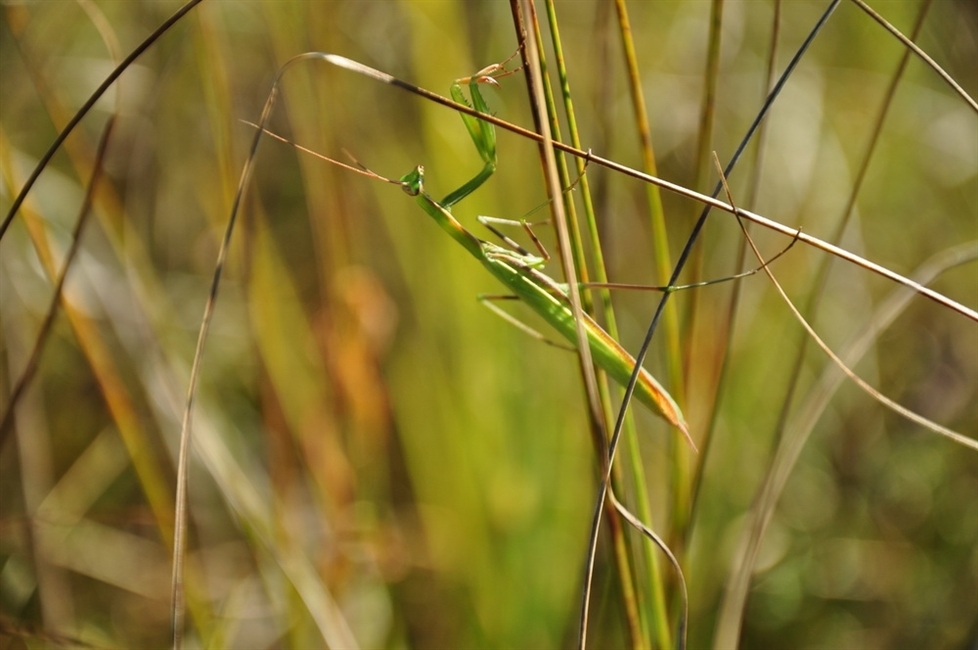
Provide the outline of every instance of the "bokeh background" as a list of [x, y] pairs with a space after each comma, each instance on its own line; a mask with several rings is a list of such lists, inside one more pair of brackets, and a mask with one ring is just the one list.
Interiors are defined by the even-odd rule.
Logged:
[[[532, 340], [482, 308], [474, 297], [502, 288], [397, 188], [357, 176], [266, 138], [261, 146], [229, 257], [205, 356], [195, 417], [190, 486], [189, 646], [303, 649], [355, 642], [364, 648], [555, 647], [573, 645], [597, 471], [575, 356]], [[505, 2], [303, 1], [203, 2], [134, 64], [57, 154], [0, 244], [0, 402], [5, 408], [33, 344], [82, 203], [101, 130], [112, 112], [118, 113], [92, 212], [42, 364], [0, 445], [0, 647], [159, 647], [167, 645], [176, 448], [195, 341], [235, 188], [271, 79], [285, 60], [309, 49], [343, 54], [443, 95], [456, 79], [509, 56], [518, 46], [509, 6]], [[958, 648], [978, 636], [978, 454], [895, 416], [850, 383], [820, 393], [827, 358], [812, 347], [806, 354], [785, 437], [809, 427], [761, 546], [739, 641], [744, 648]], [[670, 533], [689, 542], [683, 560], [690, 593], [690, 647], [709, 647], [756, 495], [771, 466], [788, 375], [804, 335], [766, 278], [760, 274], [740, 281], [741, 301], [733, 332], [722, 326], [733, 283], [675, 294], [683, 326], [685, 410], [699, 441], [714, 419], [711, 442], [690, 465], [700, 486], [688, 529]], [[814, 236], [830, 238], [844, 210], [904, 47], [853, 4], [844, 1], [813, 45], [770, 115], [754, 210]], [[894, 98], [841, 245], [902, 274], [914, 274], [929, 258], [978, 238], [978, 115], [919, 59], [911, 60]], [[125, 55], [179, 6], [175, 2], [3, 3], [0, 27], [0, 203], [4, 211], [60, 128], [115, 65], [106, 34]], [[458, 116], [413, 95], [319, 61], [288, 71], [271, 126], [304, 146], [337, 158], [346, 150], [377, 173], [397, 177], [423, 162], [432, 194], [445, 195], [477, 172], [480, 162]], [[972, 438], [978, 430], [978, 325], [928, 300], [912, 297], [854, 368], [894, 400]], [[629, 2], [659, 173], [679, 184], [712, 187], [716, 176], [695, 180], [710, 2]], [[612, 3], [561, 3], [558, 16], [584, 146], [627, 165], [641, 165]], [[726, 2], [711, 148], [728, 158], [763, 98], [774, 2]], [[613, 280], [656, 284], [645, 185], [593, 166], [588, 170]], [[472, 229], [479, 214], [518, 218], [547, 201], [536, 145], [501, 132], [498, 173], [454, 211]], [[834, 262], [813, 324], [832, 347], [843, 351], [898, 287], [847, 263]], [[971, 2], [942, 0], [931, 5], [918, 42], [973, 97], [978, 95], [978, 13]], [[592, 647], [645, 647], [628, 638], [608, 547], [600, 545], [593, 609]], [[667, 520], [673, 473], [670, 430], [637, 407], [637, 422], [656, 520]], [[700, 241], [703, 278], [727, 276], [737, 263], [743, 236], [728, 215], [713, 215]], [[807, 301], [824, 254], [798, 244], [772, 267], [798, 305]], [[827, 3], [783, 2], [776, 70], [792, 55]], [[656, 293], [615, 296], [623, 344], [634, 351], [659, 298]], [[532, 125], [521, 73], [485, 92], [498, 117]], [[978, 274], [974, 260], [940, 274], [931, 286], [973, 309], [978, 308]], [[673, 251], [683, 244], [698, 206], [664, 194]], [[921, 2], [873, 2], [896, 27], [909, 34]], [[736, 197], [749, 195], [750, 162], [731, 179]], [[755, 231], [768, 256], [787, 244], [784, 237]], [[729, 366], [713, 413], [719, 363], [726, 352]], [[661, 344], [646, 365], [662, 377]], [[812, 417], [806, 407], [824, 396], [826, 405]], [[516, 305], [512, 312], [546, 330]]]

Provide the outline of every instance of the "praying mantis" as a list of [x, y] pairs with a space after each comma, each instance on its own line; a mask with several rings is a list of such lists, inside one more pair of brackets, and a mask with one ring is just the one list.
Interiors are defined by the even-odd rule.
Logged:
[[[424, 190], [424, 167], [420, 165], [399, 179], [393, 180], [375, 173], [358, 163], [356, 167], [341, 162], [303, 147], [256, 124], [247, 123], [264, 133], [328, 162], [382, 181], [398, 185], [450, 236], [463, 247], [515, 295], [531, 308], [576, 348], [577, 342], [576, 322], [568, 294], [568, 285], [556, 282], [540, 270], [550, 258], [527, 222], [483, 217], [478, 220], [506, 243], [505, 247], [480, 239], [455, 219], [451, 212], [453, 206], [480, 187], [495, 171], [497, 164], [495, 129], [491, 123], [468, 113], [460, 112], [464, 124], [483, 161], [483, 168], [472, 178], [438, 202]], [[622, 386], [627, 386], [636, 365], [635, 359], [591, 317], [582, 312], [581, 317], [590, 353], [595, 363]], [[634, 393], [638, 400], [681, 432], [692, 449], [698, 451], [690, 433], [689, 426], [678, 404], [650, 373], [640, 367]], [[508, 59], [502, 63], [492, 64], [474, 75], [455, 80], [450, 89], [452, 100], [487, 116], [491, 112], [479, 88], [480, 83], [498, 85], [496, 79], [516, 72], [505, 69]], [[413, 87], [385, 73], [342, 56], [322, 53], [309, 53], [293, 58], [290, 62], [310, 57], [321, 58], [333, 64], [390, 84]], [[667, 292], [708, 285], [747, 276], [757, 272], [788, 251], [799, 238], [799, 230], [790, 244], [757, 268], [720, 279], [679, 286], [659, 287], [601, 283], [588, 286], [653, 290]], [[520, 225], [525, 229], [542, 255], [533, 255], [495, 228], [490, 223]], [[486, 304], [498, 314], [521, 329], [545, 340], [543, 336], [491, 305]], [[468, 85], [471, 104], [462, 91], [462, 85]], [[262, 123], [269, 109], [267, 101]]]
[[[501, 246], [481, 239], [464, 227], [451, 213], [452, 207], [481, 186], [495, 171], [497, 164], [495, 128], [492, 124], [467, 113], [459, 112], [464, 124], [484, 164], [482, 170], [439, 202], [424, 190], [424, 167], [420, 165], [399, 179], [393, 180], [372, 172], [361, 165], [354, 167], [312, 151], [254, 124], [260, 130], [305, 152], [352, 171], [400, 186], [450, 236], [464, 248], [519, 299], [523, 301], [576, 348], [577, 342], [576, 324], [566, 285], [557, 282], [540, 271], [549, 258], [536, 236], [525, 221], [478, 217], [480, 221], [507, 245]], [[591, 356], [597, 365], [622, 386], [627, 386], [636, 365], [635, 359], [591, 317], [582, 312], [581, 316]], [[640, 367], [634, 394], [638, 400], [681, 432], [692, 449], [698, 451], [684, 415], [673, 398], [649, 372]], [[468, 77], [457, 79], [449, 89], [455, 103], [468, 105], [479, 113], [488, 115], [491, 111], [479, 88], [482, 83], [498, 85], [496, 79], [516, 72], [505, 69], [508, 59], [502, 63], [493, 64]], [[797, 240], [799, 232], [789, 245], [758, 268], [721, 279], [680, 286], [660, 287], [608, 284], [598, 286], [670, 291], [708, 285], [753, 274], [785, 253]], [[399, 84], [394, 77], [339, 55], [314, 53], [333, 64], [388, 83]], [[533, 255], [494, 228], [491, 223], [520, 225], [526, 230], [542, 255]], [[543, 337], [497, 308], [487, 305], [510, 322], [539, 338]], [[463, 85], [468, 85], [470, 99], [466, 98], [462, 90]]]
[[[486, 269], [573, 345], [577, 342], [575, 320], [566, 288], [540, 271], [549, 258], [530, 231], [543, 256], [532, 255], [508, 238], [502, 238], [507, 247], [482, 240], [464, 227], [451, 213], [451, 208], [482, 185], [495, 171], [497, 162], [495, 128], [489, 123], [467, 114], [460, 113], [466, 128], [484, 163], [483, 169], [471, 179], [439, 201], [424, 191], [424, 168], [420, 165], [396, 181], [440, 227], [483, 265]], [[627, 384], [636, 364], [634, 358], [590, 316], [582, 313], [583, 324], [591, 354], [596, 364], [623, 387]], [[656, 414], [681, 431], [691, 448], [696, 449], [685, 417], [673, 398], [650, 373], [641, 368], [634, 396]], [[509, 74], [504, 63], [491, 65], [472, 76], [456, 80], [451, 87], [452, 98], [458, 103], [468, 103], [462, 91], [463, 84], [468, 84], [472, 107], [481, 113], [490, 113], [489, 108], [479, 89], [479, 83], [496, 84], [496, 75]]]

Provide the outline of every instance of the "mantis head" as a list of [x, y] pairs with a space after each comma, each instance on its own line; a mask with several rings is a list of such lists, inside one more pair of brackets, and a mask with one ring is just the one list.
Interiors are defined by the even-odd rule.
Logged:
[[424, 182], [424, 166], [418, 165], [415, 169], [400, 178], [399, 181], [404, 192], [411, 196], [419, 196], [424, 190], [423, 184]]

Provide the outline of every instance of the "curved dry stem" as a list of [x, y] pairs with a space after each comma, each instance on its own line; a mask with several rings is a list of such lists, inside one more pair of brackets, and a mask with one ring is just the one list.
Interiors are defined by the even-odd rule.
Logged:
[[[680, 650], [686, 648], [686, 635], [688, 624], [688, 595], [686, 582], [680, 563], [666, 543], [654, 532], [620, 503], [611, 486], [611, 469], [613, 465], [615, 448], [611, 446], [608, 461], [605, 467], [603, 479], [600, 484], [589, 535], [589, 549], [595, 548], [600, 528], [601, 517], [606, 498], [614, 506], [616, 510], [627, 522], [649, 538], [666, 556], [676, 571], [679, 581], [683, 605], [680, 617], [680, 624], [677, 637]], [[578, 634], [578, 649], [584, 650], [586, 646], [590, 598], [592, 589], [592, 577], [596, 554], [590, 551], [587, 556]]]
[[[763, 265], [763, 259], [749, 234], [743, 226], [742, 222], [738, 221], [744, 229], [744, 233], [756, 257], [762, 264], [762, 268], [772, 282], [786, 304], [811, 338], [839, 368], [848, 377], [872, 397], [895, 412], [916, 423], [955, 442], [978, 451], [978, 441], [974, 440], [934, 422], [899, 404], [882, 394], [853, 372], [847, 365], [818, 335], [787, 295], [768, 267]], [[733, 205], [733, 200], [726, 180], [719, 166], [719, 159], [715, 158], [728, 199]], [[735, 207], [735, 215], [740, 213]]]
[[[809, 398], [799, 409], [794, 424], [787, 429], [792, 433], [782, 439], [746, 526], [746, 537], [734, 561], [736, 570], [728, 585], [720, 609], [714, 647], [730, 647], [739, 636], [742, 616], [761, 543], [787, 481], [811, 433], [846, 374], [833, 364], [824, 370]], [[905, 288], [897, 288], [879, 306], [861, 331], [852, 338], [840, 355], [848, 365], [854, 365], [868, 350], [876, 339], [906, 309], [914, 294]], [[923, 284], [929, 283], [951, 268], [978, 259], [978, 242], [968, 242], [943, 251], [926, 261], [914, 274], [914, 279]]]
[[677, 634], [677, 650], [685, 650], [687, 639], [688, 617], [688, 592], [685, 577], [678, 559], [663, 539], [630, 512], [617, 498], [612, 489], [607, 496], [618, 513], [629, 523], [652, 541], [659, 550], [665, 555], [676, 572], [679, 579], [680, 591], [682, 602], [682, 609], [680, 614], [679, 627]]
[[1, 240], [26, 197], [44, 169], [70, 134], [102, 96], [128, 67], [160, 37], [202, 0], [190, 0], [156, 29], [120, 63], [116, 67], [92, 94], [62, 130], [58, 136], [38, 162], [28, 179], [18, 194], [0, 225], [0, 240]]
[[189, 451], [192, 437], [192, 415], [206, 339], [213, 316], [221, 279], [234, 229], [262, 135], [273, 108], [282, 76], [295, 63], [310, 59], [327, 59], [327, 55], [315, 51], [295, 56], [282, 65], [277, 72], [265, 103], [239, 182], [226, 229], [221, 243], [209, 294], [202, 319], [192, 365], [181, 429], [178, 456], [173, 568], [171, 578], [171, 613], [174, 650], [178, 650], [182, 645], [185, 610], [184, 597], [183, 570], [186, 555], [187, 503]]
[[[11, 428], [16, 407], [34, 376], [53, 327], [69, 270], [79, 250], [82, 235], [91, 214], [97, 183], [103, 171], [102, 165], [120, 108], [120, 94], [116, 91], [113, 112], [105, 122], [93, 162], [92, 171], [72, 234], [71, 243], [64, 257], [63, 265], [54, 284], [52, 296], [26, 363], [12, 390], [4, 412], [0, 419], [0, 448]], [[87, 14], [99, 33], [112, 59], [118, 61], [120, 56], [118, 39], [100, 10], [88, 0], [78, 0], [79, 4]], [[24, 193], [28, 189], [25, 183]]]
[[[756, 509], [752, 514], [755, 522], [747, 527], [751, 534], [745, 545], [736, 575], [729, 585], [723, 601], [714, 639], [714, 648], [735, 645], [740, 633], [740, 620], [746, 601], [749, 585], [765, 529], [773, 514], [777, 501], [810, 432], [809, 428], [798, 434], [784, 437], [769, 472]], [[770, 270], [765, 266], [764, 270], [787, 306], [811, 338], [830, 358], [840, 372], [849, 378], [874, 399], [901, 415], [960, 444], [978, 450], [978, 442], [931, 421], [887, 398], [851, 370], [846, 363], [821, 339], [787, 295]], [[728, 199], [733, 206], [734, 200], [719, 160], [714, 152], [715, 164]], [[738, 221], [757, 260], [762, 258], [753, 240], [742, 222]], [[856, 350], [868, 346], [877, 329], [872, 327], [869, 335], [857, 340]], [[905, 298], [901, 306], [884, 310], [884, 317], [891, 320], [909, 300]], [[963, 263], [969, 256], [955, 256], [954, 263]], [[813, 427], [815, 418], [811, 416], [809, 424]]]
[[99, 141], [92, 172], [72, 235], [71, 243], [65, 255], [63, 264], [54, 284], [52, 295], [27, 361], [11, 391], [10, 397], [0, 421], [0, 447], [4, 444], [8, 432], [13, 430], [14, 415], [18, 404], [34, 376], [39, 364], [41, 356], [51, 333], [63, 296], [63, 289], [71, 266], [80, 248], [81, 238], [92, 211], [92, 204], [97, 183], [103, 171], [102, 163], [104, 159], [115, 123], [116, 115], [112, 114], [106, 123]]
[[978, 103], [945, 71], [937, 63], [909, 38], [904, 35], [896, 28], [870, 7], [862, 0], [852, 0], [852, 2], [865, 12], [901, 42], [905, 46], [912, 51], [943, 79], [974, 111], [978, 114]]

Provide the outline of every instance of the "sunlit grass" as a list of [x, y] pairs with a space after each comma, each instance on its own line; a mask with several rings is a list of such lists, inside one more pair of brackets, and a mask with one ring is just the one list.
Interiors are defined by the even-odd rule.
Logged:
[[[474, 296], [502, 289], [400, 192], [264, 139], [234, 238], [202, 368], [191, 458], [187, 645], [198, 647], [554, 647], [574, 645], [587, 534], [598, 474], [575, 357], [533, 341], [480, 307]], [[235, 187], [271, 79], [282, 62], [305, 50], [336, 52], [445, 95], [451, 81], [511, 55], [517, 43], [507, 3], [203, 3], [140, 58], [119, 82], [118, 115], [87, 224], [50, 340], [0, 448], [0, 631], [4, 646], [160, 647], [169, 643], [169, 587], [177, 442], [196, 336]], [[978, 466], [972, 453], [897, 417], [847, 382], [825, 394], [826, 360], [810, 345], [784, 436], [809, 430], [764, 538], [743, 619], [743, 647], [953, 647], [972, 637], [978, 567]], [[722, 387], [709, 445], [688, 467], [700, 489], [686, 529], [674, 507], [676, 465], [669, 429], [638, 406], [636, 426], [655, 529], [678, 548], [689, 542], [682, 561], [690, 592], [690, 647], [708, 647], [750, 508], [771, 466], [787, 379], [803, 335], [765, 277], [740, 280], [740, 306], [730, 334], [724, 324], [733, 283], [675, 294], [679, 351], [658, 336], [647, 367], [679, 394], [698, 440], [704, 441], [718, 384]], [[770, 115], [754, 211], [823, 239], [833, 236], [903, 48], [851, 3], [841, 4]], [[936, 254], [974, 239], [978, 204], [978, 118], [931, 70], [912, 57], [895, 95], [841, 245], [908, 277]], [[470, 178], [481, 166], [458, 115], [394, 88], [313, 61], [288, 73], [271, 127], [305, 146], [339, 158], [344, 148], [376, 172], [396, 177], [423, 162], [432, 194], [442, 196]], [[115, 65], [87, 14], [75, 3], [5, 5], [0, 44], [0, 153], [3, 212], [64, 122]], [[0, 243], [0, 410], [4, 411], [38, 331], [91, 174], [98, 137], [116, 102], [111, 90], [50, 165]], [[884, 394], [944, 425], [973, 437], [978, 426], [978, 342], [974, 323], [918, 296], [901, 307], [853, 368]], [[708, 45], [709, 3], [632, 3], [629, 8], [659, 176], [684, 185], [696, 184], [700, 106]], [[582, 146], [635, 167], [642, 166], [613, 6], [568, 2], [558, 16]], [[725, 160], [760, 107], [774, 5], [754, 2], [724, 5], [711, 143]], [[659, 284], [645, 185], [591, 165], [587, 172], [610, 279]], [[500, 131], [498, 171], [484, 188], [458, 205], [454, 214], [474, 231], [476, 214], [518, 218], [547, 199], [535, 144]], [[836, 260], [812, 324], [841, 353], [895, 292], [896, 286]], [[966, 3], [933, 3], [917, 42], [973, 96], [978, 94], [976, 14]], [[606, 536], [600, 545], [589, 645], [597, 648], [656, 644], [660, 634], [631, 639], [617, 570]], [[99, 4], [124, 54], [164, 20], [176, 4]], [[714, 214], [704, 231], [702, 278], [733, 273], [743, 238], [730, 215]], [[805, 305], [825, 254], [797, 244], [772, 270], [797, 304]], [[775, 69], [781, 71], [825, 3], [784, 2]], [[636, 349], [659, 296], [632, 293], [613, 296], [622, 343]], [[516, 124], [533, 124], [521, 74], [487, 93], [496, 115]], [[978, 306], [974, 261], [938, 274], [932, 287], [973, 309]], [[662, 198], [670, 249], [678, 252], [700, 207], [664, 192]], [[650, 574], [637, 534], [627, 532], [641, 609], [650, 619]], [[880, 3], [875, 9], [910, 34], [919, 3]], [[737, 201], [746, 200], [753, 171], [748, 162], [730, 178]], [[755, 229], [761, 249], [771, 255], [788, 242]], [[675, 623], [674, 576], [662, 565], [670, 618]], [[546, 326], [516, 305], [514, 313], [542, 331]], [[725, 382], [716, 379], [725, 349], [730, 354]], [[678, 351], [680, 387], [668, 369]]]

